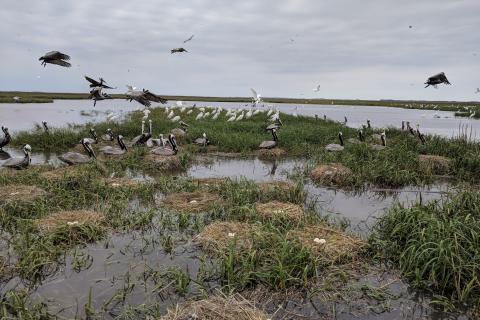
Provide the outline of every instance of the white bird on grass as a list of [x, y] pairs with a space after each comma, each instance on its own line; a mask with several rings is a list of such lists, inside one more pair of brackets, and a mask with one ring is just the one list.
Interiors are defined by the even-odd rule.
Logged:
[[173, 110], [171, 111], [170, 112], [167, 117], [169, 119], [173, 118], [174, 116], [174, 111]]
[[171, 120], [171, 122], [176, 122], [180, 121], [181, 117], [177, 115], [178, 116], [173, 117]]
[[234, 114], [226, 121], [229, 122], [235, 121], [236, 117], [236, 115]]
[[143, 111], [144, 115], [142, 118], [143, 120], [147, 120], [149, 116], [149, 114], [152, 112], [148, 109], [146, 109]]
[[234, 120], [236, 121], [240, 121], [244, 119], [244, 113], [243, 112]]
[[188, 110], [186, 114], [188, 115], [192, 113], [193, 111], [193, 109], [189, 109], [191, 110]]
[[203, 114], [205, 113], [201, 112], [199, 114], [198, 113], [195, 119], [195, 120], [199, 120], [203, 118], [202, 117], [205, 115]]

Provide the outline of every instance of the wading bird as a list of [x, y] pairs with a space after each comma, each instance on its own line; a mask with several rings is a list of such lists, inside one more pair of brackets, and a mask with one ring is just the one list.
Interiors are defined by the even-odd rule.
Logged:
[[68, 152], [59, 156], [59, 159], [64, 162], [70, 165], [83, 164], [90, 162], [94, 159], [96, 158], [96, 156], [90, 144], [86, 139], [81, 139], [81, 143], [87, 153], [87, 156], [83, 154], [76, 152]]
[[341, 132], [339, 132], [338, 136], [340, 143], [341, 144], [329, 144], [325, 147], [325, 151], [326, 150], [330, 152], [334, 152], [343, 151], [344, 149], [343, 133]]
[[8, 131], [8, 128], [2, 126], [1, 128], [4, 134], [4, 137], [2, 138], [0, 138], [0, 150], [1, 150], [10, 143], [11, 139], [11, 137]]
[[131, 101], [134, 100], [147, 107], [151, 106], [151, 101], [155, 102], [159, 102], [163, 104], [167, 103], [168, 100], [165, 99], [152, 93], [148, 90], [145, 89], [141, 90], [137, 90], [133, 87], [129, 85], [127, 85], [127, 87], [128, 91], [124, 94], [127, 96], [127, 100]]
[[46, 54], [39, 58], [39, 61], [43, 61], [41, 63], [45, 68], [47, 63], [59, 65], [65, 67], [71, 67], [71, 64], [63, 60], [70, 60], [70, 56], [65, 54], [58, 51], [50, 51], [52, 52], [47, 52]]
[[20, 158], [12, 158], [5, 161], [1, 166], [14, 169], [18, 169], [17, 170], [26, 168], [30, 165], [31, 161], [31, 146], [27, 144], [23, 146], [24, 157]]
[[171, 50], [171, 54], [177, 53], [181, 53], [186, 52], [188, 53], [188, 51], [182, 47], [178, 48], [175, 48]]
[[90, 82], [89, 88], [90, 87], [92, 88], [99, 87], [107, 89], [116, 89], [112, 87], [106, 85], [106, 83], [103, 78], [100, 77], [98, 82], [97, 80], [96, 80], [87, 76], [84, 76], [87, 81]]
[[443, 83], [447, 85], [451, 85], [451, 84], [448, 80], [444, 72], [442, 72], [433, 76], [429, 77], [425, 83], [426, 84], [425, 88], [426, 88], [431, 85], [436, 88], [438, 84], [442, 84]]
[[271, 132], [273, 139], [274, 140], [271, 140], [263, 141], [259, 146], [260, 149], [272, 149], [276, 147], [278, 143], [278, 139], [276, 131], [277, 131], [276, 129], [272, 129]]
[[175, 136], [173, 134], [169, 134], [168, 139], [169, 142], [171, 146], [171, 149], [166, 147], [160, 147], [152, 150], [152, 154], [163, 156], [173, 156], [177, 154], [178, 153], [178, 149]]

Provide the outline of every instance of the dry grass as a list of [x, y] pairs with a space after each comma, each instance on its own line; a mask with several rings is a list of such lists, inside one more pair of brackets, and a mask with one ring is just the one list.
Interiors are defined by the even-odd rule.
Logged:
[[348, 168], [341, 164], [335, 163], [325, 164], [317, 165], [312, 171], [310, 176], [314, 182], [325, 185], [343, 185], [347, 184], [351, 181], [352, 175], [352, 171]]
[[278, 148], [274, 148], [272, 149], [262, 149], [258, 150], [258, 157], [264, 159], [270, 159], [282, 157], [286, 155], [287, 153], [284, 149]]
[[147, 154], [149, 155], [145, 156], [145, 160], [149, 161], [151, 163], [155, 166], [155, 169], [163, 171], [174, 171], [182, 169], [182, 165], [180, 160], [178, 156], [177, 155], [173, 156], [163, 156], [151, 154]]
[[52, 170], [47, 171], [40, 173], [40, 176], [50, 181], [58, 181], [62, 180], [66, 178], [77, 178], [81, 176], [82, 175], [82, 171], [80, 170], [80, 166], [65, 166], [67, 167], [62, 167]]
[[340, 263], [349, 261], [357, 257], [360, 252], [365, 248], [366, 244], [363, 240], [349, 235], [341, 231], [325, 225], [319, 225], [315, 226], [308, 226], [300, 229], [292, 230], [288, 235], [289, 238], [299, 242], [304, 247], [310, 251], [314, 255], [324, 261], [331, 263]]
[[197, 213], [211, 209], [217, 205], [223, 202], [223, 200], [220, 195], [212, 193], [198, 191], [196, 192], [183, 192], [171, 194], [166, 196], [163, 202], [165, 206], [169, 208], [177, 211], [181, 211]]
[[55, 213], [43, 218], [36, 221], [36, 224], [39, 229], [44, 232], [52, 232], [64, 226], [74, 226], [88, 224], [92, 225], [101, 226], [105, 224], [105, 217], [102, 213], [91, 211], [81, 210], [76, 211], [64, 211]]
[[298, 222], [302, 219], [303, 215], [302, 207], [294, 204], [276, 201], [265, 203], [257, 203], [255, 207], [257, 212], [262, 216], [269, 219], [276, 218], [282, 218]]
[[257, 184], [261, 192], [265, 193], [278, 191], [285, 192], [291, 192], [295, 191], [296, 187], [296, 186], [293, 182], [287, 181], [276, 180], [276, 181], [261, 182]]
[[256, 226], [248, 223], [236, 222], [223, 222], [217, 221], [205, 227], [200, 234], [195, 237], [195, 242], [199, 243], [203, 248], [203, 249], [213, 253], [225, 251], [234, 240], [238, 248], [247, 249], [247, 250], [252, 247], [253, 241], [253, 236], [257, 229]]
[[252, 303], [238, 294], [236, 294], [229, 297], [216, 295], [203, 300], [187, 302], [172, 309], [169, 309], [166, 315], [160, 318], [160, 320], [233, 320], [267, 320], [268, 318], [266, 314], [260, 310], [256, 309]]
[[103, 180], [105, 184], [113, 188], [135, 188], [139, 187], [142, 183], [141, 181], [125, 178], [107, 178]]
[[420, 170], [431, 174], [444, 175], [450, 173], [451, 159], [442, 156], [434, 155], [419, 155], [418, 158]]
[[15, 201], [30, 202], [35, 200], [48, 194], [42, 189], [35, 186], [27, 185], [7, 185], [5, 186], [0, 186], [0, 202], [13, 202]]
[[218, 186], [224, 184], [227, 180], [227, 178], [201, 178], [197, 179], [193, 179], [192, 182], [192, 183], [199, 187], [205, 187]]

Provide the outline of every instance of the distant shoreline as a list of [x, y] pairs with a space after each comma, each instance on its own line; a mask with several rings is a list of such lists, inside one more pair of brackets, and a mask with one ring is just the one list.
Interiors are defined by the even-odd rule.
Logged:
[[[335, 105], [354, 105], [373, 106], [396, 107], [412, 109], [436, 109], [444, 111], [458, 111], [458, 106], [480, 106], [480, 102], [472, 101], [429, 101], [407, 100], [368, 100], [346, 99], [316, 99], [294, 98], [273, 98], [265, 97], [263, 99], [265, 103], [283, 103], [298, 104]], [[88, 99], [88, 94], [84, 93], [26, 92], [18, 91], [0, 91], [0, 103], [51, 103], [55, 100], [59, 99], [68, 100], [75, 100]], [[169, 100], [193, 101], [212, 102], [224, 102], [251, 103], [252, 99], [248, 97], [221, 97], [199, 96], [184, 96], [160, 95]], [[112, 94], [113, 99], [124, 99], [127, 97], [122, 94]], [[13, 100], [14, 97], [20, 97], [18, 101]]]

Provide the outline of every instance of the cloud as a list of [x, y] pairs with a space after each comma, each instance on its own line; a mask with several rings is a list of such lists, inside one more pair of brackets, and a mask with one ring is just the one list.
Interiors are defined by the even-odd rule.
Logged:
[[[266, 96], [314, 96], [312, 89], [317, 83], [322, 83], [322, 90], [316, 96], [332, 98], [375, 98], [468, 100], [479, 98], [474, 94], [480, 69], [480, 21], [476, 14], [477, 0], [433, 0], [415, 1], [380, 0], [362, 1], [348, 0], [326, 1], [304, 0], [222, 1], [216, 0], [152, 1], [87, 0], [77, 1], [52, 0], [48, 1], [6, 0], [0, 12], [2, 49], [0, 53], [0, 90], [86, 91], [88, 87], [82, 75], [101, 76], [121, 89], [127, 83], [163, 94], [246, 96], [252, 86]], [[50, 50], [59, 50], [72, 55], [72, 69], [64, 69], [54, 66], [41, 67], [37, 57]], [[452, 82], [452, 86], [426, 90], [422, 85], [427, 77], [443, 70]], [[171, 55], [169, 49], [185, 45], [190, 54]], [[196, 38], [184, 45], [182, 41], [194, 33]]]

